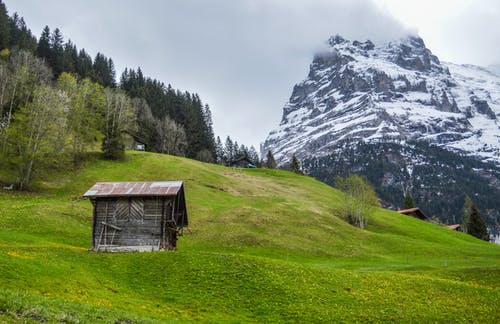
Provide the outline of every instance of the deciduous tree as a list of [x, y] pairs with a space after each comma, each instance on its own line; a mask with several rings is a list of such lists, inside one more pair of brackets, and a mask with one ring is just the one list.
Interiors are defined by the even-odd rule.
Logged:
[[374, 190], [363, 178], [358, 175], [349, 175], [347, 178], [337, 177], [335, 182], [338, 189], [344, 192], [345, 198], [344, 196], [341, 212], [344, 218], [351, 224], [361, 228], [365, 228], [368, 222], [368, 217], [379, 204], [379, 201]]
[[67, 127], [67, 136], [66, 140], [70, 142], [73, 163], [77, 163], [82, 159], [83, 155], [92, 144], [102, 139], [101, 127], [102, 121], [102, 113], [104, 110], [105, 101], [103, 88], [99, 85], [93, 82], [88, 78], [78, 82], [75, 77], [68, 73], [64, 72], [58, 77], [57, 87], [66, 93], [69, 99], [69, 106], [66, 111]]
[[17, 166], [18, 172], [18, 183], [19, 189], [23, 190], [28, 189], [33, 176], [33, 172], [38, 162], [46, 156], [55, 153], [57, 148], [57, 141], [60, 137], [60, 133], [64, 128], [65, 123], [63, 110], [67, 103], [67, 98], [64, 93], [43, 84], [35, 89], [32, 101], [21, 107], [14, 117], [15, 122], [9, 129], [9, 147], [13, 154], [10, 155], [13, 163]]
[[103, 133], [104, 135], [103, 146], [102, 146], [105, 157], [111, 159], [123, 159], [125, 148], [123, 136], [124, 131], [131, 128], [134, 120], [134, 113], [130, 98], [121, 90], [106, 88], [104, 91], [105, 95], [104, 120]]
[[164, 117], [156, 122], [156, 130], [159, 137], [160, 147], [158, 148], [160, 153], [163, 153], [175, 155], [184, 156], [187, 143], [186, 133], [183, 127], [168, 116], [164, 116]]

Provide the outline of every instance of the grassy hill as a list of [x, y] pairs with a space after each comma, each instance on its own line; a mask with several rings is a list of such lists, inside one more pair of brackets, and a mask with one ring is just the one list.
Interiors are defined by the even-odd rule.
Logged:
[[[338, 191], [310, 178], [282, 171], [265, 169], [237, 170], [176, 157], [148, 153], [130, 152], [128, 162], [92, 161], [78, 172], [56, 171], [44, 175], [29, 193], [0, 191], [0, 321], [123, 322], [248, 322], [395, 321], [500, 322], [500, 247], [471, 237], [389, 211], [380, 209], [370, 218], [367, 230], [352, 227], [335, 214], [343, 196]], [[112, 254], [89, 252], [92, 208], [89, 201], [80, 197], [95, 181], [145, 181], [150, 180], [184, 180], [191, 226], [178, 241], [178, 252]]]

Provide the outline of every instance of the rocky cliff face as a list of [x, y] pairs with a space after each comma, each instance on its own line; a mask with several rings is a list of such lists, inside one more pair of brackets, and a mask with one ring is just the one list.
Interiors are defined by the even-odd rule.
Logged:
[[329, 39], [329, 50], [315, 55], [308, 77], [294, 87], [291, 98], [284, 108], [282, 121], [277, 129], [271, 132], [263, 145], [263, 151], [272, 150], [277, 160], [282, 163], [288, 160], [294, 154], [301, 158], [328, 155], [341, 141], [370, 143], [385, 142], [425, 141], [456, 152], [476, 157], [482, 160], [500, 165], [500, 124], [497, 118], [500, 114], [500, 77], [480, 67], [443, 63], [426, 48], [421, 38], [412, 36], [376, 47], [372, 42], [347, 41], [338, 35]]
[[382, 45], [375, 45], [371, 42], [348, 41], [339, 36], [329, 38], [327, 50], [315, 56], [307, 78], [295, 86], [289, 101], [283, 109], [283, 116], [279, 127], [271, 132], [261, 147], [262, 154], [272, 151], [279, 164], [286, 164], [294, 153], [302, 162], [306, 172], [330, 184], [334, 175], [352, 172], [365, 174], [376, 187], [386, 206], [396, 208], [401, 204], [404, 190], [410, 190], [423, 209], [447, 222], [458, 222], [465, 192], [478, 201], [492, 226], [499, 223], [500, 191], [500, 76], [481, 67], [443, 63], [427, 49], [421, 38], [412, 36]]

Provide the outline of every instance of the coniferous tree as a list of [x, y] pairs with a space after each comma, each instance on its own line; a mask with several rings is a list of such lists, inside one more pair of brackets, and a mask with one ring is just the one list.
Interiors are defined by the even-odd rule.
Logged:
[[251, 162], [256, 166], [260, 166], [260, 163], [259, 156], [254, 146], [252, 145], [248, 151], [248, 157]]
[[213, 125], [212, 114], [210, 108], [208, 104], [206, 104], [202, 112], [204, 121], [203, 125], [204, 137], [204, 145], [211, 155], [212, 155], [214, 159], [216, 155], [215, 138], [215, 137], [213, 129]]
[[249, 156], [249, 151], [248, 147], [243, 144], [240, 144], [238, 152], [239, 153], [239, 157], [247, 158], [248, 160]]
[[112, 60], [107, 58], [102, 53], [98, 53], [95, 58], [93, 64], [93, 79], [97, 82], [105, 87], [108, 87], [112, 88], [116, 86], [114, 65]]
[[0, 1], [0, 50], [8, 47], [9, 46], [10, 34], [10, 29], [9, 18], [6, 7], [4, 3]]
[[225, 162], [228, 163], [234, 159], [234, 155], [233, 157], [234, 151], [234, 145], [232, 140], [228, 135], [225, 142], [224, 150]]
[[216, 162], [219, 164], [224, 164], [225, 157], [224, 154], [224, 148], [222, 144], [221, 140], [219, 136], [217, 136], [216, 141], [215, 150], [216, 148]]
[[59, 76], [63, 71], [63, 37], [61, 32], [59, 28], [57, 28], [51, 33], [50, 44], [50, 55], [48, 61], [49, 65], [52, 67], [55, 77]]
[[76, 66], [78, 58], [78, 54], [76, 46], [69, 40], [64, 44], [61, 61], [61, 70], [64, 72], [75, 73], [76, 71]]
[[409, 191], [406, 191], [406, 193], [404, 199], [403, 205], [403, 209], [408, 209], [416, 207], [414, 205], [413, 199]]
[[38, 42], [37, 52], [37, 56], [43, 59], [48, 63], [50, 64], [50, 59], [52, 55], [51, 52], [51, 34], [49, 26], [45, 26]]
[[275, 169], [277, 166], [277, 164], [271, 151], [268, 151], [266, 158], [265, 166], [266, 168]]
[[107, 76], [106, 83], [108, 83], [104, 86], [112, 87], [112, 88], [116, 87], [116, 73], [114, 63], [112, 59], [110, 57], [107, 62]]
[[[126, 69], [120, 77], [120, 87], [127, 92], [128, 96], [142, 98], [146, 101], [150, 108], [154, 120], [160, 120], [167, 116], [183, 127], [187, 135], [186, 156], [205, 161], [214, 161], [218, 159], [216, 149], [211, 112], [208, 105], [203, 105], [198, 95], [174, 90], [170, 85], [166, 86], [162, 82], [144, 76], [142, 71], [139, 67], [137, 70], [131, 69]], [[159, 148], [158, 139], [152, 138], [149, 149]]]
[[93, 72], [92, 68], [93, 64], [92, 59], [85, 51], [84, 49], [81, 49], [78, 54], [78, 58], [77, 59], [75, 68], [77, 73], [79, 74], [81, 78], [84, 78], [91, 77]]
[[290, 169], [293, 172], [299, 174], [303, 174], [303, 173], [300, 167], [298, 160], [294, 154], [292, 157]]
[[469, 196], [466, 196], [462, 212], [463, 222], [462, 227], [464, 232], [476, 237], [482, 240], [489, 241], [489, 236], [486, 225], [480, 214], [479, 210], [476, 204], [472, 200]]
[[234, 160], [240, 158], [240, 153], [241, 155], [240, 148], [240, 147], [237, 141], [234, 141], [233, 147], [233, 151], [231, 155], [232, 157], [231, 161], [232, 160]]
[[[9, 19], [9, 48], [12, 48], [21, 42], [21, 36], [20, 32], [21, 18], [16, 11]], [[1, 17], [0, 20], [0, 24], [2, 20], [2, 18]], [[2, 10], [0, 9], [0, 16]], [[0, 8], [1, 8], [1, 4], [0, 3]], [[24, 20], [21, 21], [24, 23]]]
[[27, 28], [26, 24], [23, 18], [16, 13], [15, 12], [10, 21], [10, 38], [9, 45], [11, 49], [24, 50], [34, 53], [37, 47], [37, 42], [36, 38], [32, 35], [31, 31]]

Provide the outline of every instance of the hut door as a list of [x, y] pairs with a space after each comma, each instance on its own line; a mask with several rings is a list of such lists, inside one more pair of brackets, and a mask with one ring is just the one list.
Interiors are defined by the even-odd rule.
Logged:
[[136, 198], [132, 199], [121, 199], [117, 200], [116, 205], [116, 210], [115, 215], [117, 223], [122, 223], [127, 221], [142, 224], [144, 221], [144, 203], [143, 199], [139, 198], [140, 199]]
[[117, 224], [122, 224], [128, 220], [129, 218], [129, 203], [128, 199], [119, 199], [116, 201], [115, 218]]
[[130, 201], [130, 207], [129, 220], [136, 223], [143, 224], [144, 222], [144, 203], [143, 199], [139, 199], [135, 198]]

